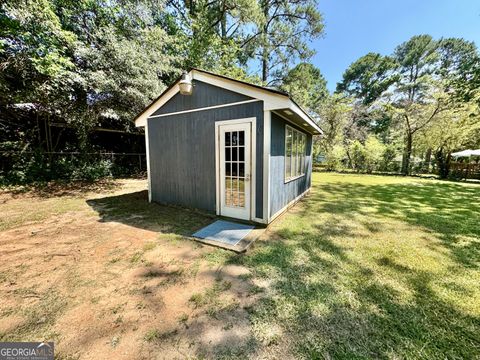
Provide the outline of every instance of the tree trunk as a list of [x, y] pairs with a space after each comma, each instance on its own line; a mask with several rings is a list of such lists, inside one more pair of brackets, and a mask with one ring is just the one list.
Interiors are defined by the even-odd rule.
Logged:
[[431, 148], [428, 148], [426, 153], [425, 156], [424, 167], [427, 172], [429, 171], [430, 167], [431, 160], [432, 150]]
[[268, 42], [269, 44], [268, 33], [268, 25], [267, 27], [269, 16], [269, 3], [267, 0], [264, 4], [263, 12], [265, 16], [266, 22], [263, 27], [262, 34], [262, 47], [263, 45], [262, 54], [262, 82], [267, 83], [269, 75], [269, 49]]
[[262, 81], [265, 83], [267, 83], [268, 75], [269, 77], [268, 68], [268, 55], [265, 55], [265, 51], [266, 52], [264, 49], [264, 54], [262, 60]]
[[226, 41], [227, 40], [227, 36], [226, 19], [226, 15], [224, 12], [224, 14], [221, 21], [221, 34], [222, 40]]
[[349, 168], [354, 169], [354, 167], [352, 159], [350, 153], [348, 149], [348, 147], [345, 149], [347, 149], [346, 152], [348, 160], [348, 164]]
[[412, 150], [412, 133], [409, 131], [407, 131], [405, 141], [405, 145], [402, 162], [402, 171], [401, 171], [404, 176], [409, 175], [410, 171], [410, 162]]
[[221, 32], [221, 36], [223, 41], [225, 42], [227, 39], [227, 18], [226, 5], [224, 0], [222, 3], [222, 17], [220, 22]]
[[442, 179], [446, 179], [449, 175], [450, 165], [451, 156], [448, 152], [447, 155], [442, 147], [440, 149], [436, 151], [435, 156], [438, 167], [438, 173], [440, 178]]

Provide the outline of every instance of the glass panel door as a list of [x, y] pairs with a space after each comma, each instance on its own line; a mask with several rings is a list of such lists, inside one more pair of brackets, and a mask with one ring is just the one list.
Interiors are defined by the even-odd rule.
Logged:
[[225, 145], [224, 150], [225, 154], [225, 158], [224, 162], [225, 170], [225, 206], [236, 207], [245, 207], [245, 137], [245, 133], [244, 129], [239, 131], [225, 131], [224, 135], [225, 139]]
[[219, 176], [221, 181], [220, 193], [221, 201], [221, 215], [238, 218], [246, 219], [250, 219], [250, 129], [250, 123], [230, 125], [220, 126], [220, 165], [220, 172]]

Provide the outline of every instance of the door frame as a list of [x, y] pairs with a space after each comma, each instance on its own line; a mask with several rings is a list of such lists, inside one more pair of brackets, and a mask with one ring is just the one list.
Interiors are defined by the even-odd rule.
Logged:
[[215, 121], [215, 171], [216, 193], [216, 215], [220, 215], [221, 211], [221, 190], [220, 167], [220, 126], [225, 125], [245, 124], [248, 123], [251, 125], [251, 135], [250, 156], [251, 154], [250, 165], [251, 169], [250, 172], [251, 176], [250, 183], [250, 209], [249, 220], [258, 221], [256, 218], [256, 164], [256, 117], [252, 117], [246, 118], [219, 121]]

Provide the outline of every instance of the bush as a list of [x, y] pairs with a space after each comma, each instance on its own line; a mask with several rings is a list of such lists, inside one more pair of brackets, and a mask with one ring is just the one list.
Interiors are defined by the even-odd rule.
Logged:
[[103, 178], [110, 177], [112, 176], [112, 169], [113, 165], [110, 160], [101, 160], [94, 163], [84, 163], [73, 171], [71, 176], [71, 180], [79, 180], [92, 181]]
[[379, 170], [384, 152], [385, 152], [385, 145], [378, 140], [375, 136], [369, 135], [366, 141], [365, 140], [364, 151], [365, 171], [369, 173]]
[[399, 172], [400, 170], [400, 164], [394, 160], [396, 157], [398, 152], [397, 147], [393, 144], [389, 144], [385, 146], [380, 165], [380, 171], [389, 172]]
[[325, 155], [326, 161], [325, 160], [326, 168], [326, 169], [330, 171], [340, 170], [341, 166], [342, 166], [342, 162], [345, 157], [345, 149], [340, 145], [336, 145]]
[[33, 153], [26, 153], [16, 154], [8, 160], [11, 164], [9, 169], [0, 173], [0, 185], [12, 185], [47, 182], [55, 180], [75, 181], [73, 180], [93, 181], [112, 176], [113, 163], [109, 160], [92, 160], [87, 158], [73, 157], [69, 155], [58, 154], [53, 157], [38, 151]]
[[355, 140], [349, 147], [350, 156], [351, 164], [353, 169], [359, 172], [365, 168], [365, 148], [361, 142], [357, 140]]

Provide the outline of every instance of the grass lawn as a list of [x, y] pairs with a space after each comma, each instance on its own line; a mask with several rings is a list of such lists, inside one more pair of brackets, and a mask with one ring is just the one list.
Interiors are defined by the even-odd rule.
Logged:
[[480, 186], [415, 178], [314, 173], [312, 193], [271, 225], [250, 251], [243, 256], [191, 242], [188, 235], [212, 220], [198, 212], [146, 203], [145, 181], [132, 180], [112, 183], [106, 188], [59, 194], [0, 194], [3, 217], [0, 225], [0, 340], [54, 339], [60, 359], [94, 359], [106, 354], [123, 359], [179, 358], [346, 359], [480, 359]]
[[243, 259], [256, 277], [264, 278], [270, 285], [269, 293], [254, 310], [251, 318], [255, 337], [264, 344], [278, 344], [278, 355], [287, 347], [293, 356], [313, 359], [334, 358], [422, 358], [427, 359], [452, 358], [480, 358], [480, 186], [409, 178], [315, 173], [313, 177], [313, 192], [308, 198], [273, 225], [270, 238]]

